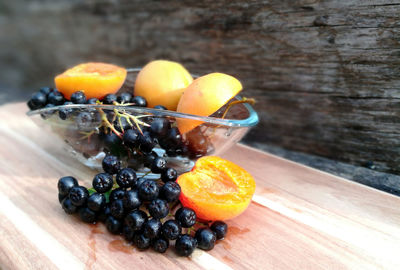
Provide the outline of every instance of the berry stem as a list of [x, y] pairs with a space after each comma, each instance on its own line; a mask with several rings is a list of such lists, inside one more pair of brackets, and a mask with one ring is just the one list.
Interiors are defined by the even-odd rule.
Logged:
[[255, 99], [253, 98], [248, 98], [244, 97], [240, 100], [232, 101], [233, 102], [229, 103], [224, 112], [221, 118], [224, 119], [230, 108], [235, 105], [244, 103], [248, 103], [252, 105], [256, 104], [255, 103]]
[[187, 229], [187, 234], [191, 235], [192, 233], [193, 231], [194, 233], [195, 229], [194, 227], [191, 227]]
[[[118, 118], [119, 123], [122, 129], [123, 129], [121, 121], [121, 117], [124, 117], [131, 126], [133, 126], [132, 122], [129, 120], [132, 120], [135, 124], [138, 130], [141, 134], [143, 134], [142, 129], [141, 131], [140, 125], [149, 127], [150, 125], [146, 123], [139, 120], [138, 120], [139, 118], [148, 117], [148, 115], [146, 115], [134, 116], [127, 113], [125, 111], [121, 112], [116, 109], [114, 109], [115, 114]], [[116, 105], [120, 105], [120, 104], [115, 102]]]
[[93, 134], [97, 132], [98, 132], [98, 131], [102, 126], [102, 124], [101, 124], [98, 126], [93, 130], [89, 132], [80, 131], [82, 132], [79, 132], [85, 136], [83, 136], [78, 139], [82, 140], [88, 138], [88, 142], [90, 143], [90, 139]]
[[106, 127], [109, 127], [118, 137], [122, 139], [122, 136], [114, 127], [109, 121], [110, 120], [108, 120], [106, 115], [102, 109], [99, 109], [101, 113], [101, 116], [102, 120]]

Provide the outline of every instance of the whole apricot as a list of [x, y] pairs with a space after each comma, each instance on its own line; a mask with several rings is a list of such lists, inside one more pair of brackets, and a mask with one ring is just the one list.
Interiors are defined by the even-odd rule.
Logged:
[[105, 95], [116, 93], [122, 86], [126, 78], [127, 73], [126, 69], [115, 65], [95, 62], [91, 62], [80, 64], [69, 69], [55, 77], [55, 84], [57, 89], [68, 99], [70, 99], [71, 94], [77, 91], [83, 91], [87, 99], [94, 98], [102, 99]]
[[165, 60], [156, 60], [145, 65], [139, 73], [136, 79], [134, 89], [134, 95], [146, 98], [149, 107], [153, 107], [159, 105], [165, 106], [169, 110], [175, 110], [184, 90], [193, 80], [193, 79], [189, 72], [179, 63]]
[[244, 169], [230, 161], [214, 156], [207, 156], [198, 159], [192, 170], [179, 176], [177, 181], [181, 188], [180, 200], [183, 206], [193, 209], [196, 213], [197, 217], [204, 220], [224, 220], [231, 219], [243, 213], [250, 203], [255, 190], [255, 182], [252, 176]]
[[[242, 90], [242, 86], [239, 80], [229, 75], [221, 73], [212, 73], [198, 78], [191, 83], [186, 89], [179, 102], [177, 108], [177, 112], [202, 116], [209, 116], [217, 111]], [[180, 132], [183, 134], [193, 129], [203, 123], [202, 121], [193, 120], [178, 118], [177, 123]]]

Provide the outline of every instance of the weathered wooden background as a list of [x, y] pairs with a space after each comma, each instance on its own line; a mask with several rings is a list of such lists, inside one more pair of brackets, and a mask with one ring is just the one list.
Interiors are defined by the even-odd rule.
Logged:
[[228, 0], [216, 1], [131, 1], [125, 0], [81, 1], [75, 0], [41, 1], [1, 0], [0, 8], [0, 83], [18, 89], [32, 90], [40, 86], [49, 84], [56, 73], [80, 62], [92, 60], [110, 62], [127, 66], [140, 66], [153, 59], [164, 58], [182, 62], [191, 72], [201, 74], [213, 71], [225, 72], [238, 77], [246, 87], [243, 95], [256, 98], [259, 102], [255, 105], [262, 122], [245, 138], [249, 142], [263, 142], [356, 164], [373, 167], [377, 170], [400, 174], [400, 1], [373, 0], [325, 1], [310, 0], [232, 1]]

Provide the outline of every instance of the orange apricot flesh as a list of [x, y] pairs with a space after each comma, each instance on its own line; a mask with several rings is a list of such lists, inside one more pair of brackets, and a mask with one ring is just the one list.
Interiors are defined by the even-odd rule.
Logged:
[[195, 211], [198, 218], [204, 220], [225, 220], [234, 218], [244, 212], [250, 203], [255, 190], [255, 182], [253, 177], [244, 169], [230, 161], [214, 156], [208, 156], [198, 159], [194, 167], [190, 172], [182, 174], [176, 181], [181, 187], [181, 191], [180, 200], [183, 206], [191, 208]]
[[[239, 80], [229, 75], [221, 73], [212, 73], [198, 78], [191, 83], [185, 90], [177, 106], [177, 112], [202, 116], [209, 116], [217, 111], [242, 90], [242, 86]], [[183, 134], [202, 124], [202, 121], [183, 119], [177, 119], [178, 130]]]
[[68, 99], [70, 99], [71, 94], [77, 91], [83, 91], [88, 99], [91, 98], [102, 98], [106, 95], [116, 93], [122, 86], [126, 78], [127, 73], [126, 69], [115, 65], [95, 62], [90, 62], [77, 65], [67, 70], [63, 73], [55, 77], [55, 84], [57, 89]]

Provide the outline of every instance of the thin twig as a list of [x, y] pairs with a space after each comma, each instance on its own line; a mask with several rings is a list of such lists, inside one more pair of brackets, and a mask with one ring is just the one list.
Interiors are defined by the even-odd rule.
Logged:
[[255, 99], [251, 98], [248, 98], [244, 97], [240, 100], [232, 101], [233, 102], [229, 103], [224, 112], [221, 118], [224, 119], [230, 108], [235, 105], [244, 103], [248, 103], [252, 105], [256, 104], [255, 103]]

